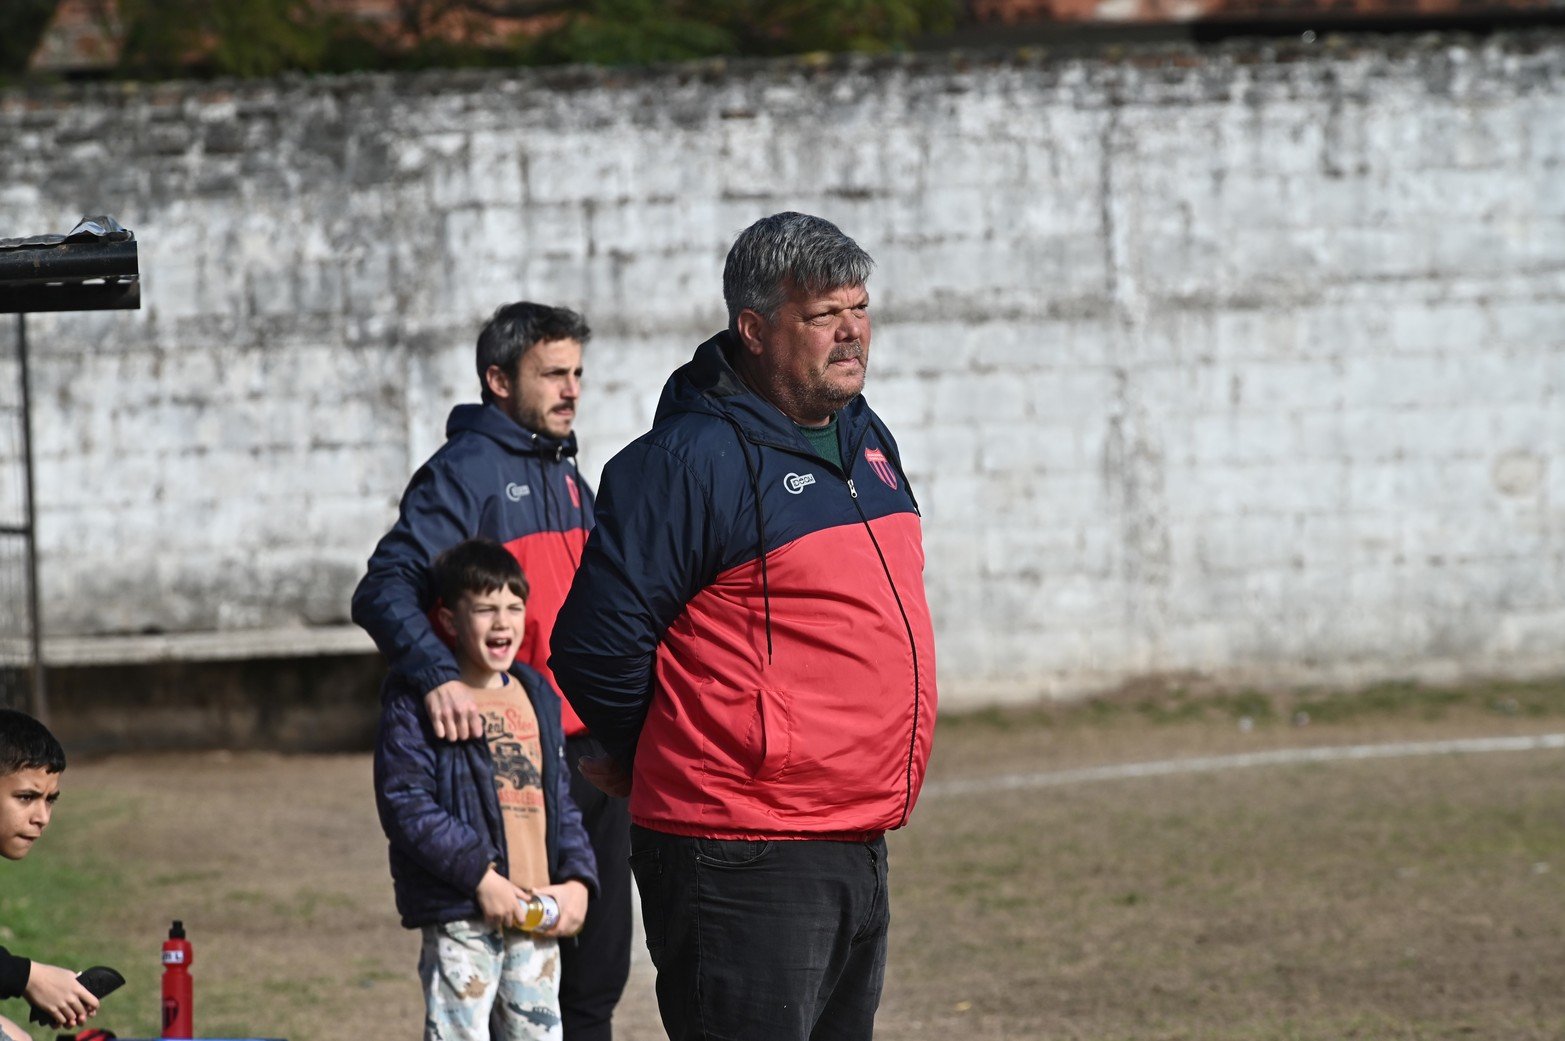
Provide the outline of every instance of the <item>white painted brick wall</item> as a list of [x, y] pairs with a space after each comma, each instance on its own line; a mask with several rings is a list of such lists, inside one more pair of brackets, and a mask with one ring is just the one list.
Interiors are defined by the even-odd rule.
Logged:
[[1239, 680], [1358, 682], [1390, 676], [1528, 675], [1565, 668], [1565, 36], [1544, 34], [1472, 41], [1361, 42], [1319, 51], [1257, 45], [1086, 58], [927, 56], [606, 72], [482, 73], [147, 87], [98, 86], [0, 94], [0, 236], [62, 230], [83, 212], [112, 212], [141, 237], [143, 311], [31, 317], [47, 629], [77, 636], [342, 625], [349, 593], [412, 468], [440, 443], [449, 405], [476, 397], [471, 342], [496, 304], [529, 296], [584, 308], [595, 328], [581, 431], [589, 474], [647, 425], [665, 375], [724, 320], [719, 281], [726, 246], [755, 217], [792, 207], [834, 218], [874, 254], [877, 333], [869, 396], [893, 425], [925, 512], [930, 597], [938, 625], [943, 690], [954, 703], [1083, 691], [1149, 672], [1199, 671]]

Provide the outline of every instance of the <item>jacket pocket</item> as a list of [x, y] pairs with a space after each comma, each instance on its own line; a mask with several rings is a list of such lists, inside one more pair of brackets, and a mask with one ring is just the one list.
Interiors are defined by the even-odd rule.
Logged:
[[851, 802], [870, 796], [889, 762], [902, 763], [907, 739], [899, 712], [889, 712], [869, 694], [852, 689], [807, 689], [778, 687], [753, 690], [753, 709], [743, 744], [753, 783], [780, 786], [793, 793], [785, 797], [796, 804], [801, 797], [822, 805], [844, 798]]
[[785, 690], [773, 688], [755, 690], [755, 711], [747, 744], [759, 750], [758, 764], [753, 775], [756, 780], [763, 781], [775, 780], [784, 773], [792, 761], [793, 727], [793, 696]]

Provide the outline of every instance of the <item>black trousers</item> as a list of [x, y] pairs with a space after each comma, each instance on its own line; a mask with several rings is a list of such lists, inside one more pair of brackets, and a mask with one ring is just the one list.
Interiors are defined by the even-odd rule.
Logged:
[[612, 1015], [628, 980], [632, 932], [631, 879], [628, 863], [630, 826], [627, 800], [607, 796], [580, 775], [577, 760], [584, 755], [603, 755], [603, 748], [597, 741], [586, 735], [567, 739], [565, 752], [571, 771], [571, 794], [581, 813], [596, 856], [601, 893], [591, 904], [584, 929], [576, 938], [561, 940], [562, 964], [560, 999], [564, 1041], [609, 1041], [612, 1037]]
[[719, 840], [682, 837], [631, 826], [631, 864], [641, 896], [647, 944], [657, 972], [656, 990], [662, 1022], [671, 1041], [863, 1041], [870, 1038], [883, 984], [889, 920], [885, 842]]

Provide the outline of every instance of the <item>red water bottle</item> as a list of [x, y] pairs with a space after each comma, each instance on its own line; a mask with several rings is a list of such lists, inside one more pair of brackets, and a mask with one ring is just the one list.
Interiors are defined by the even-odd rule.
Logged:
[[186, 939], [182, 921], [174, 920], [162, 948], [162, 960], [164, 968], [162, 979], [163, 1026], [161, 1037], [168, 1039], [192, 1039], [192, 978], [188, 972], [193, 960], [192, 946]]

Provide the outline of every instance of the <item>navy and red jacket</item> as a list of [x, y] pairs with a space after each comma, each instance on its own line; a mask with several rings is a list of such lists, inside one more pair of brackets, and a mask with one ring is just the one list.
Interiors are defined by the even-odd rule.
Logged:
[[614, 458], [604, 471], [596, 525], [557, 623], [551, 664], [562, 691], [598, 740], [632, 773], [631, 815], [643, 827], [677, 834], [718, 838], [846, 838], [870, 835], [906, 824], [922, 783], [931, 746], [937, 699], [932, 627], [924, 590], [920, 516], [889, 432], [860, 396], [839, 412], [837, 430], [846, 472], [817, 455], [793, 422], [742, 383], [725, 356], [729, 333], [706, 341], [665, 386], [653, 427]]
[[[382, 688], [382, 712], [376, 740], [374, 770], [377, 810], [386, 835], [397, 906], [403, 925], [410, 928], [483, 917], [475, 896], [477, 886], [492, 863], [502, 875], [508, 875], [508, 853], [489, 745], [483, 737], [453, 743], [435, 738], [422, 702], [422, 694], [393, 673]], [[549, 879], [554, 884], [574, 879], [583, 882], [594, 897], [598, 890], [596, 861], [578, 809], [570, 795], [570, 774], [565, 761], [559, 697], [541, 674], [525, 665], [514, 665], [509, 675], [522, 684], [538, 720]]]
[[[352, 618], [371, 635], [393, 672], [424, 693], [461, 676], [451, 649], [438, 636], [427, 615], [434, 598], [428, 587], [429, 569], [436, 555], [467, 538], [484, 537], [503, 544], [521, 564], [530, 585], [522, 643], [516, 659], [553, 678], [548, 668], [549, 637], [594, 519], [594, 495], [575, 465], [576, 444], [574, 433], [561, 441], [525, 429], [494, 405], [465, 404], [451, 410], [445, 443], [413, 476], [403, 496], [397, 523], [379, 542], [352, 599]], [[567, 705], [563, 712], [566, 734], [574, 736], [586, 729]]]

